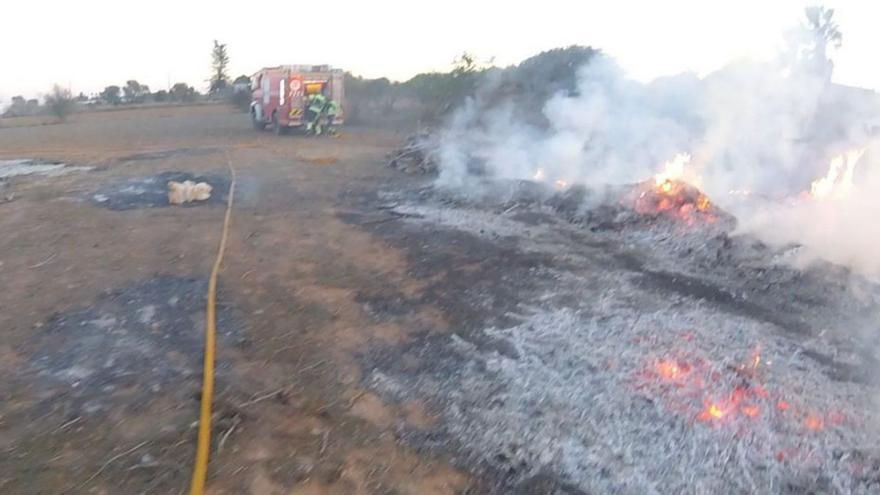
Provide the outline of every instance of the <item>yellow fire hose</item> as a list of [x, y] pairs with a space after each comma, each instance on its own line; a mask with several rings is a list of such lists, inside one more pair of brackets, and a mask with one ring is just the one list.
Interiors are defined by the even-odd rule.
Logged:
[[214, 371], [216, 344], [216, 311], [215, 307], [217, 278], [225, 251], [228, 235], [236, 182], [236, 175], [227, 150], [226, 159], [231, 177], [225, 214], [220, 242], [216, 258], [209, 279], [206, 310], [205, 340], [203, 378], [197, 448], [195, 461], [190, 488], [190, 495], [202, 495], [204, 491], [210, 454], [212, 407], [214, 384]]

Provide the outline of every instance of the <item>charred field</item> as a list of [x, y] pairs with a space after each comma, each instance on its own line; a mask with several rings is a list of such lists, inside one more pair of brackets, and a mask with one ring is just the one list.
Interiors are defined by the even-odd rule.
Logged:
[[[216, 446], [208, 482], [214, 493], [402, 494], [785, 493], [875, 493], [877, 489], [875, 285], [829, 262], [795, 269], [789, 261], [798, 247], [774, 248], [735, 232], [738, 220], [686, 185], [667, 198], [648, 194], [640, 184], [595, 190], [526, 181], [488, 180], [469, 194], [438, 188], [432, 178], [394, 172], [383, 157], [402, 143], [399, 133], [352, 127], [339, 139], [280, 138], [250, 131], [246, 117], [218, 107], [161, 116], [144, 111], [103, 115], [72, 125], [5, 130], [1, 138], [6, 159], [36, 156], [78, 167], [80, 173], [12, 176], [3, 185], [2, 224], [0, 272], [7, 284], [0, 293], [0, 368], [8, 378], [0, 388], [0, 493], [180, 493], [188, 480], [198, 414], [205, 283], [223, 219], [227, 152], [238, 173], [229, 250], [221, 273]], [[179, 177], [204, 179], [214, 185], [217, 198], [195, 207], [165, 207], [163, 182]]]
[[749, 236], [736, 234], [736, 219], [684, 184], [670, 205], [645, 195], [640, 184], [593, 192], [579, 187], [556, 188], [529, 181], [492, 182], [470, 196], [433, 187], [430, 180], [407, 177], [379, 191], [365, 190], [346, 195], [345, 203], [361, 213], [340, 216], [408, 253], [411, 274], [428, 284], [420, 299], [370, 307], [387, 319], [431, 299], [450, 317], [450, 331], [363, 353], [364, 385], [390, 402], [423, 401], [441, 418], [431, 430], [401, 428], [397, 434], [412, 447], [451, 456], [456, 464], [483, 477], [493, 493], [872, 493], [880, 489], [880, 457], [873, 447], [877, 440], [875, 328], [878, 286], [828, 262], [796, 268], [786, 261], [796, 246], [775, 249]]

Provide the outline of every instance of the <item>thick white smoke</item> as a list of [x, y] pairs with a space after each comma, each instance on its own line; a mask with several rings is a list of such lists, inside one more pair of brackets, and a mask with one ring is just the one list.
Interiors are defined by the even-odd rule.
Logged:
[[516, 119], [514, 109], [518, 102], [512, 101], [487, 108], [479, 97], [469, 102], [454, 115], [442, 139], [439, 184], [443, 186], [468, 186], [476, 167], [480, 176], [507, 179], [533, 179], [538, 171], [551, 183], [561, 179], [568, 183], [601, 184], [628, 182], [642, 179], [675, 153], [689, 148], [690, 132], [655, 105], [661, 101], [653, 97], [645, 86], [627, 79], [611, 59], [600, 57], [579, 71], [578, 96], [558, 94], [547, 101], [542, 110], [550, 125], [549, 129], [539, 129]]
[[[875, 279], [880, 277], [880, 251], [877, 247], [880, 242], [880, 223], [876, 219], [876, 212], [880, 211], [880, 171], [870, 159], [871, 148], [877, 148], [875, 143], [869, 147], [868, 152], [858, 163], [856, 170], [862, 170], [854, 181], [852, 189], [843, 195], [817, 199], [803, 195], [784, 202], [776, 202], [761, 208], [750, 209], [747, 214], [739, 214], [740, 231], [753, 233], [766, 242], [774, 246], [795, 245], [803, 246], [792, 261], [803, 264], [822, 259], [854, 269], [859, 273]], [[872, 156], [878, 156], [875, 150]]]
[[[628, 79], [612, 59], [601, 55], [579, 70], [577, 92], [557, 94], [545, 102], [541, 111], [550, 125], [538, 127], [517, 117], [517, 100], [500, 103], [480, 93], [453, 116], [441, 137], [439, 187], [476, 188], [488, 179], [519, 179], [596, 186], [637, 182], [652, 178], [675, 153], [689, 153], [693, 156], [686, 175], [718, 204], [733, 211], [740, 219], [740, 229], [773, 244], [801, 244], [804, 259], [824, 258], [855, 268], [869, 275], [880, 275], [880, 257], [872, 247], [880, 240], [880, 230], [870, 217], [880, 206], [880, 179], [870, 172], [871, 152], [862, 157], [855, 178], [855, 191], [848, 197], [825, 201], [791, 200], [809, 190], [810, 182], [825, 173], [829, 158], [850, 148], [869, 146], [871, 119], [880, 114], [877, 96], [872, 92], [832, 85], [827, 78], [783, 63], [735, 62], [701, 79], [691, 74], [662, 78], [645, 85]], [[730, 191], [749, 191], [750, 202]]]

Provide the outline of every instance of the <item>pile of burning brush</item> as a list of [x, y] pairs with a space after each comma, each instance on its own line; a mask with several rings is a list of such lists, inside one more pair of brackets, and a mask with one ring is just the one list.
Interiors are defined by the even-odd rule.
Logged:
[[402, 147], [396, 150], [388, 156], [388, 163], [390, 167], [406, 173], [417, 174], [436, 174], [438, 167], [437, 160], [434, 155], [436, 147], [431, 140], [431, 133], [424, 131], [409, 135]]
[[671, 179], [665, 179], [661, 182], [654, 183], [650, 181], [638, 185], [634, 192], [636, 196], [632, 203], [636, 213], [653, 217], [664, 216], [672, 217], [690, 224], [699, 221], [713, 223], [717, 217], [718, 210], [710, 201], [708, 197], [695, 187], [685, 182]]
[[626, 203], [639, 215], [654, 218], [663, 217], [681, 221], [688, 225], [699, 223], [714, 223], [722, 212], [696, 187], [686, 180], [685, 167], [690, 161], [690, 156], [686, 154], [679, 154], [665, 164], [664, 169], [651, 180], [637, 184], [633, 191], [626, 199]]
[[[707, 195], [686, 179], [683, 168], [689, 157], [683, 154], [667, 163], [664, 170], [651, 179], [633, 184], [614, 186], [605, 186], [600, 190], [587, 188], [580, 185], [570, 186], [565, 180], [557, 180], [552, 184], [556, 192], [547, 204], [573, 222], [589, 224], [592, 230], [618, 230], [629, 224], [650, 223], [665, 220], [681, 226], [692, 227], [716, 225], [722, 230], [734, 227], [735, 218], [711, 202]], [[546, 182], [543, 172], [540, 168], [532, 179], [539, 184]], [[590, 201], [588, 197], [598, 195], [600, 200]], [[584, 208], [583, 204], [593, 204], [588, 208]]]

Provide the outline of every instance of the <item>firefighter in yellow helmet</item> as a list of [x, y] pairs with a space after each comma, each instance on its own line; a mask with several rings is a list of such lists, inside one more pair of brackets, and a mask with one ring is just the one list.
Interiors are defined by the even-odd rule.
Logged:
[[316, 93], [308, 96], [306, 107], [306, 115], [307, 121], [306, 132], [318, 135], [321, 133], [321, 121], [327, 101], [327, 98], [321, 93]]
[[337, 134], [336, 128], [334, 126], [334, 122], [335, 118], [339, 115], [340, 111], [340, 106], [337, 101], [333, 99], [329, 99], [326, 104], [325, 108], [327, 129], [328, 133], [335, 137]]

